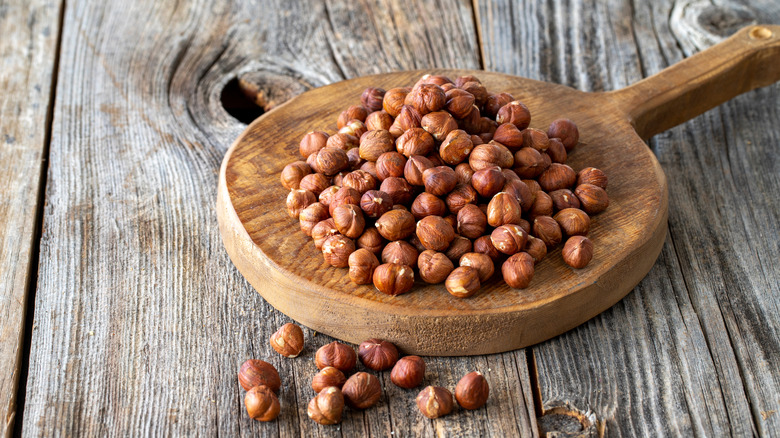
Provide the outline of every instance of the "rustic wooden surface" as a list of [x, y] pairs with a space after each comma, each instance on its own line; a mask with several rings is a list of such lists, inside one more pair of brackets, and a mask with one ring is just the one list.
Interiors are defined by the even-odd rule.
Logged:
[[[776, 238], [780, 214], [777, 145], [780, 141], [780, 85], [749, 93], [649, 142], [667, 174], [670, 190], [669, 236], [661, 257], [646, 279], [616, 306], [575, 330], [534, 347], [503, 354], [472, 357], [430, 358], [426, 381], [452, 387], [463, 373], [476, 368], [489, 374], [493, 392], [487, 408], [430, 421], [410, 407], [416, 391], [399, 390], [381, 374], [385, 392], [379, 406], [366, 412], [350, 412], [339, 427], [320, 427], [305, 418], [314, 351], [330, 339], [305, 330], [308, 346], [301, 360], [283, 360], [267, 346], [267, 337], [287, 319], [264, 302], [234, 269], [221, 245], [214, 208], [218, 167], [224, 151], [245, 126], [223, 109], [220, 92], [234, 77], [258, 83], [265, 103], [276, 103], [303, 90], [350, 77], [402, 69], [431, 68], [482, 68], [565, 84], [586, 91], [612, 90], [630, 84], [710, 45], [749, 22], [780, 23], [780, 6], [773, 0], [742, 2], [635, 2], [622, 0], [549, 2], [426, 1], [402, 7], [391, 1], [234, 3], [224, 0], [183, 2], [69, 1], [65, 5], [43, 214], [32, 336], [23, 408], [17, 410], [15, 426], [23, 435], [301, 435], [305, 436], [536, 435], [539, 429], [571, 431], [570, 435], [780, 435], [780, 335], [780, 273], [772, 267], [780, 254]], [[234, 372], [247, 357], [268, 358], [284, 376], [282, 417], [268, 425], [248, 420]], [[26, 199], [35, 199], [34, 169], [40, 168], [39, 154], [27, 160]], [[19, 229], [30, 221], [19, 210], [0, 229]], [[32, 32], [41, 21], [16, 18], [14, 32]], [[25, 295], [3, 277], [3, 294]], [[3, 107], [3, 130], [8, 116], [18, 128], [21, 117]], [[37, 123], [28, 131], [45, 139], [46, 123]], [[10, 249], [26, 255], [23, 238]], [[24, 256], [19, 269], [29, 276]], [[38, 66], [31, 73], [47, 76]]]

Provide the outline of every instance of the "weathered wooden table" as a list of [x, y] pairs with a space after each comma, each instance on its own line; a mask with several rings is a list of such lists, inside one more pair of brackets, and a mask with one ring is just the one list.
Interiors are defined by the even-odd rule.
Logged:
[[[542, 431], [562, 431], [577, 435], [780, 436], [780, 249], [778, 233], [780, 218], [780, 84], [749, 93], [649, 141], [670, 180], [669, 235], [661, 257], [645, 280], [619, 304], [575, 330], [531, 348], [491, 356], [430, 358], [427, 380], [452, 387], [469, 369], [488, 374], [492, 391], [487, 408], [427, 421], [412, 407], [416, 392], [398, 389], [382, 374], [385, 393], [379, 406], [364, 412], [349, 412], [339, 427], [320, 427], [306, 417], [313, 352], [331, 339], [308, 330], [304, 359], [284, 360], [270, 349], [266, 338], [288, 319], [265, 303], [236, 271], [222, 247], [214, 209], [217, 173], [225, 149], [259, 111], [240, 103], [240, 89], [253, 93], [266, 111], [303, 90], [351, 77], [394, 70], [445, 67], [495, 70], [564, 84], [584, 90], [610, 90], [630, 84], [718, 41], [747, 23], [780, 23], [780, 4], [775, 0], [741, 2], [588, 0], [537, 2], [431, 0], [401, 4], [390, 1], [231, 2], [226, 0], [166, 1], [0, 0], [1, 117], [0, 122], [0, 398], [6, 435], [209, 435], [536, 436]], [[263, 425], [246, 417], [235, 371], [248, 357], [265, 358], [277, 366], [283, 376], [282, 413], [277, 421]]]

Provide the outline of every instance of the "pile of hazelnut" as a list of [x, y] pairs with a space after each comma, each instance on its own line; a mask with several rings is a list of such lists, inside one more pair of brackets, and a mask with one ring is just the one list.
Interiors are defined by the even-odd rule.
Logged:
[[[392, 343], [377, 339], [370, 339], [360, 344], [357, 355], [351, 346], [334, 341], [317, 350], [314, 360], [319, 372], [312, 378], [311, 387], [317, 395], [309, 402], [307, 412], [309, 417], [318, 424], [329, 425], [340, 423], [345, 405], [356, 410], [362, 410], [372, 407], [379, 401], [382, 391], [380, 381], [375, 375], [365, 372], [357, 372], [346, 378], [355, 368], [358, 359], [368, 370], [381, 371], [392, 369], [390, 379], [399, 388], [412, 389], [421, 385], [425, 374], [425, 362], [418, 356], [406, 356], [401, 358], [398, 350]], [[281, 409], [277, 394], [281, 387], [281, 379], [274, 366], [262, 360], [249, 359], [241, 367], [237, 376], [240, 384], [246, 391], [245, 404], [249, 417], [259, 421], [271, 421], [278, 417]], [[477, 371], [466, 374], [456, 385], [454, 398], [462, 408], [470, 410], [478, 409], [486, 404], [489, 394], [489, 386], [484, 376]], [[444, 387], [428, 386], [416, 396], [416, 403], [421, 413], [429, 418], [437, 418], [451, 413], [454, 407], [453, 394]], [[280, 355], [291, 358], [296, 357], [304, 350], [304, 338], [301, 328], [288, 322], [270, 337], [270, 344]]]
[[281, 183], [291, 190], [286, 200], [290, 216], [299, 220], [302, 231], [311, 237], [329, 265], [348, 269], [351, 280], [358, 285], [371, 283], [384, 294], [399, 295], [412, 290], [416, 268], [420, 279], [429, 284], [444, 283], [449, 293], [460, 298], [471, 297], [499, 268], [505, 282], [512, 288], [525, 289], [531, 282], [536, 264], [564, 240], [562, 259], [573, 268], [583, 268], [592, 260], [593, 244], [587, 237], [591, 216], [608, 208], [607, 177], [603, 171], [589, 166], [577, 172], [565, 163], [569, 152], [578, 144], [579, 132], [573, 121], [561, 118], [552, 122], [546, 131], [530, 128], [531, 114], [525, 105], [507, 93], [490, 94], [475, 76], [458, 77], [454, 82], [443, 76], [425, 75], [411, 88], [368, 88], [362, 93], [361, 105], [352, 105], [339, 115], [335, 135], [320, 131], [308, 132], [300, 142], [300, 154], [306, 159], [288, 164], [281, 173]]

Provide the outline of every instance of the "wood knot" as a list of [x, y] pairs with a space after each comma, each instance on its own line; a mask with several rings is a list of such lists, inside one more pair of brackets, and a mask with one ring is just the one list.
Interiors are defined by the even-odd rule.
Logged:
[[552, 407], [546, 407], [542, 416], [537, 419], [540, 436], [551, 438], [565, 437], [570, 438], [598, 437], [603, 435], [599, 428], [599, 424], [594, 413], [591, 411], [584, 412], [571, 406], [567, 403], [553, 403]]
[[686, 56], [705, 49], [720, 42], [746, 26], [757, 23], [756, 14], [753, 10], [746, 6], [731, 2], [716, 5], [707, 0], [692, 1], [678, 3], [674, 6], [670, 22], [670, 26], [674, 34], [684, 51]]
[[254, 119], [313, 87], [312, 85], [291, 72], [281, 72], [264, 70], [243, 73], [227, 82], [222, 91], [221, 98], [222, 104], [226, 111], [238, 120], [246, 124], [251, 123]]

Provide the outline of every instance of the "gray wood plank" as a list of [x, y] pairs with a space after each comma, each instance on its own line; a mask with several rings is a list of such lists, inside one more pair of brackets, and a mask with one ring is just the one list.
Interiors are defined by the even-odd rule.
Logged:
[[[23, 432], [27, 435], [214, 435], [321, 436], [453, 434], [533, 435], [536, 429], [525, 351], [475, 358], [430, 358], [426, 382], [454, 385], [462, 374], [475, 369], [486, 371], [495, 391], [486, 409], [432, 421], [421, 417], [413, 403], [416, 393], [391, 386], [387, 372], [379, 375], [386, 391], [378, 407], [364, 412], [348, 412], [340, 427], [320, 427], [306, 417], [315, 350], [332, 339], [306, 330], [307, 350], [298, 360], [281, 359], [269, 346], [266, 339], [288, 319], [267, 305], [238, 274], [222, 248], [214, 212], [217, 173], [224, 152], [244, 127], [228, 115], [220, 104], [221, 90], [232, 78], [258, 72], [260, 85], [287, 83], [290, 89], [273, 96], [286, 96], [347, 77], [392, 70], [431, 67], [479, 68], [471, 4], [465, 1], [431, 0], [402, 7], [391, 1], [349, 2], [265, 2], [261, 5], [223, 1], [163, 2], [145, 1], [68, 1], [63, 32], [62, 75], [56, 100], [38, 291]], [[235, 372], [250, 357], [266, 359], [278, 368], [283, 380], [281, 417], [264, 425], [247, 418]]]
[[53, 75], [58, 39], [61, 2], [56, 0], [1, 0], [0, 5], [0, 90], [0, 157], [0, 304], [0, 429], [0, 436], [10, 436], [14, 429], [18, 387], [23, 364], [23, 340], [31, 277], [35, 271], [36, 221], [43, 181], [41, 177], [46, 158], [45, 154]]
[[[780, 161], [777, 156], [780, 85], [774, 85], [742, 96], [652, 140], [650, 144], [668, 175], [670, 196], [669, 238], [655, 267], [632, 293], [611, 309], [577, 329], [533, 348], [543, 406], [548, 413], [555, 405], [595, 414], [599, 432], [612, 436], [722, 436], [777, 435], [780, 431], [780, 369], [777, 365], [780, 319], [780, 274], [772, 265], [779, 251], [775, 238], [780, 217], [780, 203], [773, 194], [780, 192]], [[478, 14], [486, 68], [565, 84], [587, 91], [611, 90], [626, 86], [718, 41], [748, 23], [780, 23], [780, 5], [772, 1], [738, 2], [683, 2], [579, 1], [565, 2], [479, 2]]]

